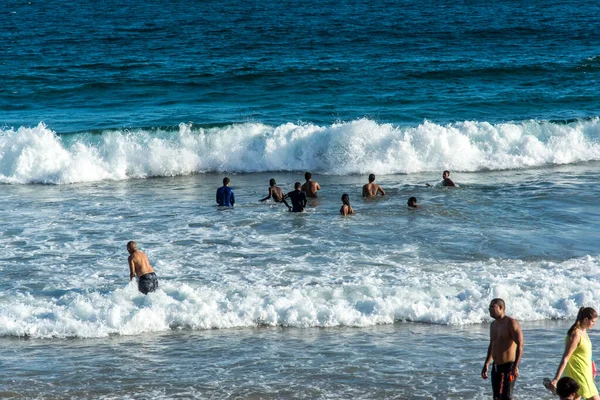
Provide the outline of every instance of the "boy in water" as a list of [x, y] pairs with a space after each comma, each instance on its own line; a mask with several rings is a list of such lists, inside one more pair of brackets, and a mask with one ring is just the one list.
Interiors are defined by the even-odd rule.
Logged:
[[449, 178], [450, 174], [451, 173], [447, 170], [443, 171], [443, 179], [442, 184], [443, 186], [454, 187], [456, 186], [454, 182]]
[[265, 201], [269, 199], [270, 198], [274, 198], [272, 199], [276, 202], [282, 202], [284, 197], [283, 191], [280, 187], [276, 186], [276, 183], [275, 179], [271, 178], [269, 182], [270, 185], [268, 195], [264, 198], [259, 201]]

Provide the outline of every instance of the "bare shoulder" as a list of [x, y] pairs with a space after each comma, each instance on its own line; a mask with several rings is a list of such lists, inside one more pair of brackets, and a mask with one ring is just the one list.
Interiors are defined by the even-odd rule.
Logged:
[[520, 325], [518, 321], [514, 318], [510, 317], [506, 317], [508, 318], [509, 326], [513, 328], [514, 329], [520, 329]]

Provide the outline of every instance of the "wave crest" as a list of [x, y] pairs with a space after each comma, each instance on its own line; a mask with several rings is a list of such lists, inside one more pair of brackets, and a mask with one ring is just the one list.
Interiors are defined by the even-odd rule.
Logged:
[[274, 127], [259, 123], [234, 124], [222, 127], [204, 128], [182, 123], [177, 130], [151, 129], [105, 131], [99, 134], [84, 133], [59, 136], [42, 123], [35, 127], [0, 130], [0, 183], [44, 183], [57, 184], [180, 175], [208, 172], [224, 172], [311, 171], [336, 175], [373, 173], [380, 174], [407, 174], [442, 170], [469, 171], [519, 169], [556, 164], [565, 164], [600, 160], [600, 119], [595, 118], [564, 124], [534, 121], [496, 124], [470, 121], [441, 125], [426, 121], [415, 127], [402, 127], [364, 119], [327, 126], [289, 123]]

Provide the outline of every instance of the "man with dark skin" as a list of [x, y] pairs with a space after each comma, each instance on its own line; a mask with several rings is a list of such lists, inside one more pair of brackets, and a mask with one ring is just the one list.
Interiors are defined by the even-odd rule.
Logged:
[[374, 174], [370, 174], [368, 179], [369, 183], [364, 185], [362, 191], [362, 196], [363, 198], [367, 198], [376, 197], [379, 192], [381, 196], [385, 196], [385, 193], [381, 186], [375, 183], [374, 184], [375, 179], [375, 175]]
[[454, 187], [456, 186], [454, 182], [449, 178], [450, 174], [451, 173], [447, 170], [443, 171], [443, 179], [442, 184], [443, 186]]
[[155, 291], [158, 287], [158, 281], [155, 273], [149, 262], [147, 256], [142, 252], [137, 249], [136, 242], [130, 240], [127, 244], [127, 249], [129, 253], [128, 261], [130, 272], [130, 281], [137, 276], [138, 280], [138, 290], [144, 294]]
[[496, 298], [491, 301], [489, 308], [490, 315], [494, 320], [491, 325], [490, 330], [490, 341], [486, 358], [481, 374], [483, 379], [487, 379], [489, 365], [493, 360], [491, 375], [494, 400], [511, 400], [514, 384], [519, 375], [518, 367], [523, 353], [524, 342], [521, 328], [518, 322], [514, 319], [505, 315], [505, 304], [502, 299]]
[[269, 182], [270, 185], [269, 190], [268, 196], [267, 196], [259, 201], [265, 201], [269, 199], [270, 198], [274, 198], [272, 199], [276, 202], [282, 202], [284, 197], [283, 191], [280, 187], [276, 186], [276, 182], [275, 179], [271, 178]]
[[301, 187], [302, 192], [306, 193], [306, 196], [312, 198], [316, 198], [317, 196], [317, 191], [321, 189], [320, 185], [316, 182], [312, 182], [312, 175], [310, 172], [306, 172], [305, 177], [306, 181]]
[[[285, 196], [283, 200], [284, 204], [288, 207], [289, 211], [296, 212], [301, 212], [305, 209], [307, 202], [307, 197], [306, 193], [301, 190], [302, 186], [300, 182], [296, 182], [294, 191], [290, 192]], [[284, 199], [289, 198], [292, 203], [291, 207]]]

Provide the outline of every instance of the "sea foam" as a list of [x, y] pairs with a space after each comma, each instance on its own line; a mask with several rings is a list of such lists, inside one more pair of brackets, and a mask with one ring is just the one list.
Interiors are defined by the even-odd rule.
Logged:
[[274, 127], [259, 123], [245, 123], [213, 128], [201, 128], [182, 123], [177, 130], [112, 130], [97, 134], [85, 133], [58, 135], [42, 123], [35, 127], [0, 130], [0, 183], [42, 183], [57, 184], [180, 175], [209, 172], [313, 171], [324, 174], [340, 175], [369, 173], [386, 174], [407, 174], [442, 170], [469, 171], [516, 169], [600, 160], [600, 120], [596, 118], [564, 124], [534, 121], [496, 124], [468, 121], [442, 125], [426, 121], [416, 127], [405, 127], [379, 123], [366, 119], [326, 126], [289, 123]]
[[487, 309], [490, 299], [500, 297], [506, 301], [508, 314], [522, 321], [567, 318], [574, 318], [581, 305], [596, 307], [600, 305], [599, 258], [588, 256], [559, 263], [490, 260], [482, 262], [447, 264], [425, 275], [418, 267], [399, 280], [387, 281], [364, 274], [351, 283], [339, 284], [329, 281], [314, 285], [303, 285], [298, 282], [283, 286], [232, 282], [218, 286], [197, 285], [162, 279], [159, 291], [144, 296], [138, 292], [134, 282], [111, 291], [68, 292], [58, 297], [36, 296], [29, 293], [6, 294], [0, 303], [0, 336], [49, 338], [60, 337], [105, 337], [111, 335], [133, 335], [145, 332], [158, 332], [180, 329], [198, 330], [264, 326], [276, 326], [301, 328], [350, 326], [361, 327], [400, 322], [414, 322], [450, 325], [474, 324], [491, 321]]

